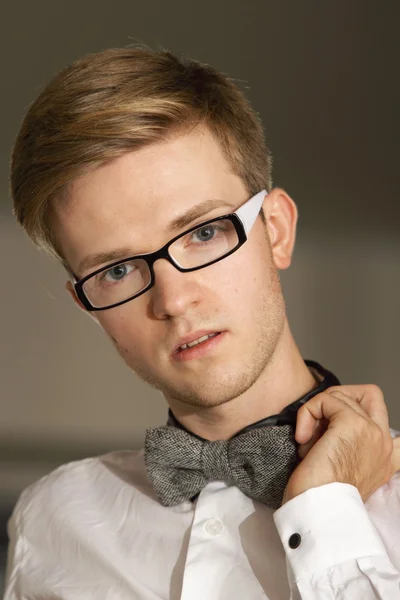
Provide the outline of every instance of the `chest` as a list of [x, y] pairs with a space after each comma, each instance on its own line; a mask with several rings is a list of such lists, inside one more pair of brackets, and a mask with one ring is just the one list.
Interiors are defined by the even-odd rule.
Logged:
[[[171, 513], [167, 522], [161, 518], [161, 513], [152, 520], [147, 520], [140, 528], [140, 539], [135, 539], [132, 558], [137, 572], [134, 580], [148, 573], [147, 583], [157, 597], [173, 600], [237, 600], [247, 598], [254, 600], [287, 600], [290, 595], [287, 579], [285, 554], [274, 523], [272, 510], [247, 498], [234, 486], [228, 487], [221, 482], [213, 482], [204, 488], [190, 512], [183, 515]], [[141, 553], [136, 552], [139, 547], [143, 549]], [[151, 570], [147, 569], [151, 562]]]

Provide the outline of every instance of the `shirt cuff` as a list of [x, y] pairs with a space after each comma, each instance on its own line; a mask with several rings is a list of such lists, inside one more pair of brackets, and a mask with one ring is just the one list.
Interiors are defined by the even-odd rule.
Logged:
[[274, 512], [273, 517], [289, 563], [296, 581], [345, 561], [367, 556], [380, 555], [387, 555], [385, 547], [369, 516], [360, 494], [356, 487], [349, 484], [334, 482], [310, 489], [289, 501]]

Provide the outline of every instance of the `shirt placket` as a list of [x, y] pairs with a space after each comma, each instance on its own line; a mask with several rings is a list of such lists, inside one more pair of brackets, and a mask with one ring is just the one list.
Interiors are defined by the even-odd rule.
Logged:
[[233, 600], [241, 600], [245, 597], [250, 597], [254, 600], [266, 600], [266, 596], [251, 570], [243, 553], [239, 533], [240, 523], [249, 515], [247, 510], [242, 514], [236, 513], [236, 517], [232, 517], [232, 502], [237, 494], [241, 494], [237, 488], [231, 489], [223, 482], [214, 481], [210, 483], [202, 490], [195, 504], [194, 516], [190, 534], [182, 586], [181, 600], [219, 600], [224, 597]]

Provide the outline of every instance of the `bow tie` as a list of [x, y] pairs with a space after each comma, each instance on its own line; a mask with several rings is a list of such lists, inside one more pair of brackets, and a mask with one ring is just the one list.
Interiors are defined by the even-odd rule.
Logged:
[[340, 384], [337, 377], [314, 361], [305, 360], [306, 365], [316, 370], [323, 378], [320, 384], [306, 395], [284, 408], [280, 413], [263, 419], [244, 428], [228, 440], [212, 441], [206, 440], [188, 431], [178, 422], [170, 410], [167, 425], [147, 429], [146, 433], [144, 458], [149, 479], [162, 505], [171, 506], [196, 497], [206, 484], [216, 480], [235, 485], [246, 495], [274, 509], [281, 507], [284, 492], [291, 474], [300, 461], [297, 451], [298, 445], [294, 438], [297, 412], [302, 405], [316, 395], [329, 387]]

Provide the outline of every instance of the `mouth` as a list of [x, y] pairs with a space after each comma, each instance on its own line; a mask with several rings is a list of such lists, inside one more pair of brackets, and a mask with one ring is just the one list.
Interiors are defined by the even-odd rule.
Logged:
[[177, 350], [178, 351], [186, 350], [187, 348], [191, 348], [202, 343], [203, 343], [212, 337], [214, 337], [220, 333], [221, 332], [211, 332], [213, 333], [206, 334], [202, 336], [191, 342], [189, 342], [180, 346]]
[[209, 334], [205, 334], [190, 342], [183, 344], [176, 349], [172, 356], [176, 360], [181, 362], [201, 357], [211, 352], [222, 340], [225, 336], [226, 332], [210, 332]]

